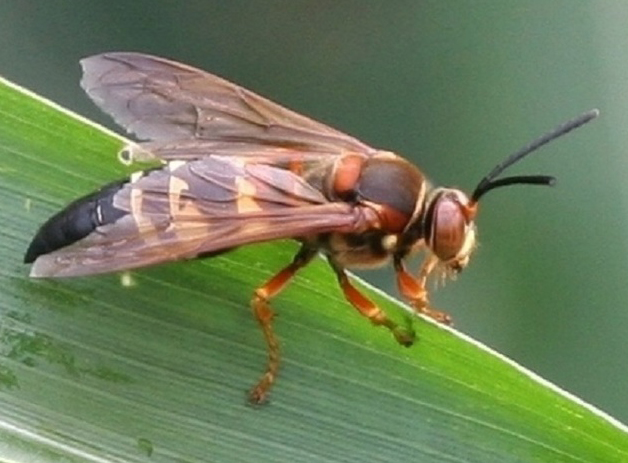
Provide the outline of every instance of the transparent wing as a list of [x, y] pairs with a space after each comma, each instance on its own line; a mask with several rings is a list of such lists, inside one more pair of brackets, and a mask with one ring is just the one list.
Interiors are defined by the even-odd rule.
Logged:
[[365, 221], [360, 208], [343, 202], [328, 202], [322, 194], [290, 171], [267, 165], [248, 165], [235, 158], [208, 157], [197, 161], [171, 163], [163, 169], [148, 171], [126, 184], [113, 196], [113, 206], [123, 214], [115, 214], [115, 221], [101, 225], [86, 237], [68, 246], [38, 257], [31, 270], [31, 275], [37, 277], [60, 277], [104, 273], [146, 266], [168, 261], [200, 257], [250, 243], [336, 231], [351, 232], [364, 228]]
[[[210, 154], [229, 155], [234, 151], [254, 152], [256, 147], [269, 152], [269, 146], [284, 151], [335, 154], [347, 151], [368, 155], [374, 151], [371, 147], [348, 135], [287, 109], [224, 79], [192, 67], [157, 57], [136, 53], [107, 53], [86, 58], [81, 61], [84, 73], [81, 85], [98, 106], [113, 117], [116, 122], [143, 140], [157, 141], [151, 146], [158, 158], [162, 151], [167, 158], [191, 158], [193, 153], [198, 156]], [[176, 141], [185, 140], [186, 149], [178, 147]]]

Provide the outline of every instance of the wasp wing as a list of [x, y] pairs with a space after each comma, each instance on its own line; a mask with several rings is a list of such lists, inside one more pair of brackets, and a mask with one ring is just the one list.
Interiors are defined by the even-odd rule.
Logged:
[[258, 141], [222, 141], [190, 139], [181, 139], [177, 140], [153, 141], [139, 143], [132, 143], [128, 145], [121, 151], [120, 155], [124, 163], [137, 162], [144, 162], [156, 160], [168, 161], [175, 160], [196, 160], [210, 155], [231, 156], [246, 158], [250, 162], [264, 163], [278, 165], [285, 165], [298, 162], [305, 163], [325, 163], [333, 160], [336, 155], [340, 154], [342, 150], [330, 151], [315, 151], [316, 147], [311, 146], [306, 149], [291, 147], [262, 144]]
[[[143, 140], [166, 141], [195, 139], [198, 150], [177, 149], [174, 156], [171, 150], [168, 158], [189, 158], [193, 155], [202, 156], [210, 154], [231, 155], [240, 149], [230, 143], [248, 144], [247, 149], [267, 145], [295, 151], [305, 151], [314, 153], [339, 154], [344, 151], [368, 154], [374, 151], [371, 147], [348, 135], [287, 109], [233, 83], [198, 69], [161, 58], [137, 53], [106, 53], [85, 58], [81, 62], [84, 72], [81, 85], [98, 106], [113, 117], [116, 122]], [[177, 144], [168, 143], [171, 148]], [[157, 157], [160, 152], [154, 148]]]
[[[285, 238], [293, 238], [334, 231], [351, 232], [363, 228], [365, 223], [360, 208], [343, 202], [329, 202], [320, 192], [290, 171], [268, 165], [248, 164], [237, 158], [211, 156], [200, 160], [187, 162], [175, 161], [160, 169], [148, 171], [124, 184], [115, 192], [107, 206], [90, 197], [91, 204], [97, 205], [90, 215], [100, 221], [88, 235], [69, 245], [37, 257], [30, 272], [33, 277], [65, 277], [110, 272], [146, 266], [168, 261], [200, 257], [249, 243]], [[45, 237], [49, 234], [44, 225], [40, 234]]]

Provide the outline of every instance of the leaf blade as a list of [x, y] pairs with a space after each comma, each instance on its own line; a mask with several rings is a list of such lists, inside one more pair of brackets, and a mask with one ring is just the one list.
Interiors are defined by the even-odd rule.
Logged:
[[[624, 426], [546, 385], [504, 359], [453, 332], [424, 321], [416, 321], [420, 340], [412, 349], [401, 349], [384, 329], [374, 329], [345, 303], [331, 274], [322, 261], [313, 262], [273, 304], [279, 315], [275, 326], [282, 343], [283, 365], [270, 405], [255, 410], [245, 404], [245, 392], [261, 372], [265, 356], [262, 339], [247, 306], [251, 291], [289, 260], [297, 247], [289, 241], [248, 247], [211, 260], [172, 264], [132, 273], [133, 286], [124, 286], [117, 275], [62, 281], [30, 281], [20, 257], [37, 226], [64, 203], [128, 172], [114, 158], [125, 141], [5, 82], [0, 87], [0, 257], [6, 264], [0, 272], [0, 407], [0, 446], [22, 443], [23, 455], [43, 455], [43, 461], [144, 461], [149, 454], [154, 461], [293, 461], [298, 458], [332, 461], [529, 461], [627, 461], [628, 443]], [[404, 309], [393, 300], [368, 288], [364, 289], [392, 315], [400, 318]]]

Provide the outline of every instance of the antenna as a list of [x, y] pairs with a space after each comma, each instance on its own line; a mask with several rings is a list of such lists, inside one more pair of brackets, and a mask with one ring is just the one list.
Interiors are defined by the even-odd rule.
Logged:
[[471, 204], [477, 203], [482, 196], [489, 191], [496, 188], [516, 184], [526, 184], [552, 186], [555, 182], [555, 178], [551, 176], [540, 175], [520, 176], [513, 176], [495, 180], [503, 171], [529, 154], [535, 151], [544, 145], [593, 120], [599, 115], [599, 110], [593, 109], [561, 125], [530, 143], [516, 152], [509, 156], [491, 170], [479, 183], [475, 189], [471, 197]]

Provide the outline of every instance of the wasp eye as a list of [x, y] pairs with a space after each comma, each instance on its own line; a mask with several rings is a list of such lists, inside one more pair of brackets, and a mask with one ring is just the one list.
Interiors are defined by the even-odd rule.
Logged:
[[465, 244], [468, 227], [467, 220], [463, 213], [461, 206], [458, 200], [447, 195], [444, 195], [438, 198], [433, 211], [432, 224], [430, 243], [432, 250], [441, 261], [450, 261], [458, 256]]

